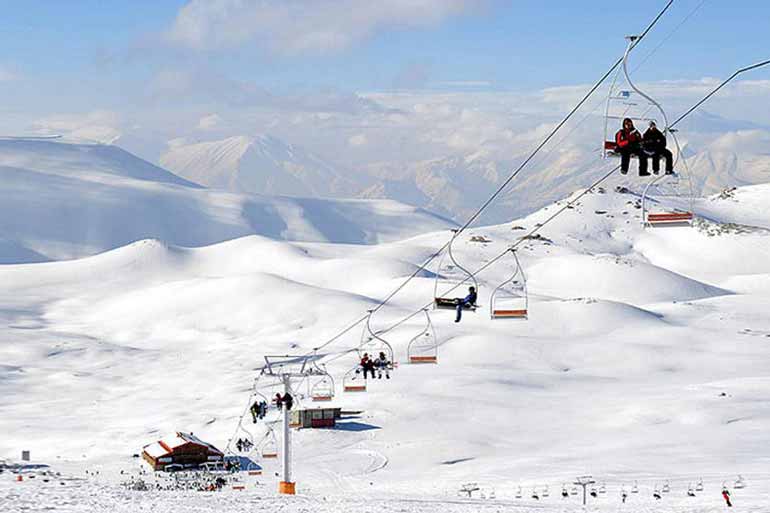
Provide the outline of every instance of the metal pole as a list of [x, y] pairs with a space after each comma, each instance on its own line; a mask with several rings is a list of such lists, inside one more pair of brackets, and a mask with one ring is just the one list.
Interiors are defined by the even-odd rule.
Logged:
[[[279, 485], [279, 493], [286, 494], [295, 494], [295, 484], [291, 479], [291, 441], [290, 418], [290, 413], [286, 400], [283, 403], [283, 449], [282, 454], [283, 478]], [[290, 376], [287, 374], [282, 375], [284, 387], [284, 395], [289, 394], [290, 384]]]

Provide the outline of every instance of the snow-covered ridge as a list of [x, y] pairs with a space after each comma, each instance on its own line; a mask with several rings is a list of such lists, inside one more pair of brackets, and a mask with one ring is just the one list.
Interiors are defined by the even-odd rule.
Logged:
[[364, 244], [401, 239], [423, 232], [451, 226], [451, 222], [423, 210], [390, 200], [342, 200], [238, 194], [202, 187], [146, 162], [114, 146], [93, 144], [75, 144], [41, 140], [0, 140], [0, 217], [4, 220], [0, 237], [0, 264], [66, 259], [90, 255], [146, 238], [154, 238], [186, 246], [201, 246], [252, 234], [258, 234], [279, 239]]

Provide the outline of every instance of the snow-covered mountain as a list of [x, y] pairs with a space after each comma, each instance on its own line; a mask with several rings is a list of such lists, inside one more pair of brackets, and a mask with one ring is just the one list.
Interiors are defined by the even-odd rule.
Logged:
[[449, 221], [420, 209], [389, 200], [339, 200], [240, 194], [205, 188], [148, 163], [115, 146], [18, 139], [0, 141], [0, 263], [26, 262], [74, 258], [94, 254], [142, 239], [155, 238], [175, 244], [199, 246], [253, 234], [289, 240], [352, 243], [372, 243], [398, 239], [425, 231], [452, 226]]
[[236, 136], [222, 140], [187, 144], [173, 144], [160, 159], [162, 165], [179, 175], [206, 186], [238, 192], [278, 195], [335, 197], [351, 197], [359, 188], [352, 178], [340, 172], [320, 158], [298, 147], [283, 142], [269, 135], [259, 135], [254, 137]]
[[[438, 342], [438, 365], [406, 365], [407, 343], [425, 328], [425, 317], [416, 316], [383, 335], [393, 345], [399, 365], [390, 379], [369, 381], [367, 393], [343, 394], [341, 377], [356, 365], [363, 324], [318, 351], [337, 382], [337, 395], [330, 404], [349, 412], [334, 430], [297, 430], [293, 435], [293, 466], [301, 503], [275, 498], [277, 460], [259, 459], [263, 474], [228, 476], [228, 491], [203, 498], [200, 492], [127, 492], [117, 484], [132, 477], [160, 483], [162, 478], [138, 473], [147, 465], [130, 455], [165, 433], [183, 429], [223, 449], [231, 435], [257, 437], [265, 425], [248, 421], [236, 432], [264, 354], [309, 353], [382, 299], [449, 237], [444, 230], [393, 243], [365, 246], [289, 242], [252, 236], [200, 248], [187, 248], [156, 241], [142, 241], [88, 258], [65, 262], [0, 266], [0, 458], [31, 448], [34, 458], [81, 480], [82, 486], [52, 486], [28, 478], [22, 485], [0, 474], [0, 494], [17, 504], [63, 500], [95, 509], [134, 510], [139, 508], [242, 511], [305, 508], [321, 511], [352, 511], [364, 505], [382, 511], [579, 511], [579, 496], [560, 497], [561, 484], [590, 473], [607, 492], [591, 499], [591, 511], [704, 511], [723, 511], [720, 490], [743, 474], [749, 487], [733, 490], [733, 500], [749, 511], [764, 511], [770, 486], [766, 466], [770, 444], [767, 367], [770, 363], [770, 260], [766, 257], [770, 241], [770, 186], [763, 184], [696, 201], [695, 226], [643, 230], [636, 195], [603, 189], [587, 195], [518, 248], [530, 291], [529, 321], [490, 320], [491, 291], [514, 272], [513, 258], [495, 258], [564, 205], [564, 200], [506, 224], [473, 228], [458, 238], [453, 251], [459, 263], [478, 272], [481, 309], [455, 324], [453, 312], [430, 311]], [[432, 300], [435, 274], [446, 276], [444, 268], [422, 272], [372, 319], [372, 330], [383, 329]], [[466, 483], [476, 483], [486, 499], [457, 499], [457, 491]], [[295, 391], [300, 405], [310, 405], [304, 381]], [[684, 492], [701, 478], [706, 488], [692, 498]], [[668, 482], [672, 491], [656, 502], [652, 493]], [[620, 492], [636, 485], [639, 491], [621, 505]]]

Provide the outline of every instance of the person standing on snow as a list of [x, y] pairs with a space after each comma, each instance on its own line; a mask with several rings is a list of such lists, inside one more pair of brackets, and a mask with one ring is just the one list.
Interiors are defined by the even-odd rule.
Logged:
[[643, 150], [652, 157], [652, 163], [653, 173], [657, 175], [660, 170], [660, 156], [664, 157], [665, 161], [665, 174], [673, 174], [673, 156], [671, 151], [666, 148], [667, 143], [665, 135], [656, 127], [655, 121], [649, 121], [649, 127], [645, 132], [643, 136]]
[[729, 490], [725, 487], [722, 490], [722, 495], [728, 507], [732, 507], [731, 498]]
[[469, 294], [464, 298], [456, 298], [455, 301], [457, 303], [456, 310], [456, 317], [455, 322], [458, 323], [461, 321], [462, 315], [462, 310], [467, 307], [476, 307], [477, 295], [475, 287], [471, 286], [469, 289]]
[[647, 169], [647, 157], [642, 150], [642, 137], [638, 130], [634, 127], [633, 121], [629, 118], [624, 118], [622, 127], [615, 135], [616, 150], [621, 156], [621, 174], [627, 174], [629, 168], [631, 155], [636, 155], [639, 161], [639, 176], [649, 176]]

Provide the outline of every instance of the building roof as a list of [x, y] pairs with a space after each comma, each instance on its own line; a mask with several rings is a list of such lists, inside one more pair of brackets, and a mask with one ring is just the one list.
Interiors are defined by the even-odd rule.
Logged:
[[156, 442], [149, 444], [142, 449], [151, 457], [158, 458], [172, 454], [176, 448], [189, 444], [193, 444], [206, 448], [209, 452], [220, 455], [224, 454], [212, 445], [202, 440], [190, 433], [177, 432], [172, 435], [169, 435]]

